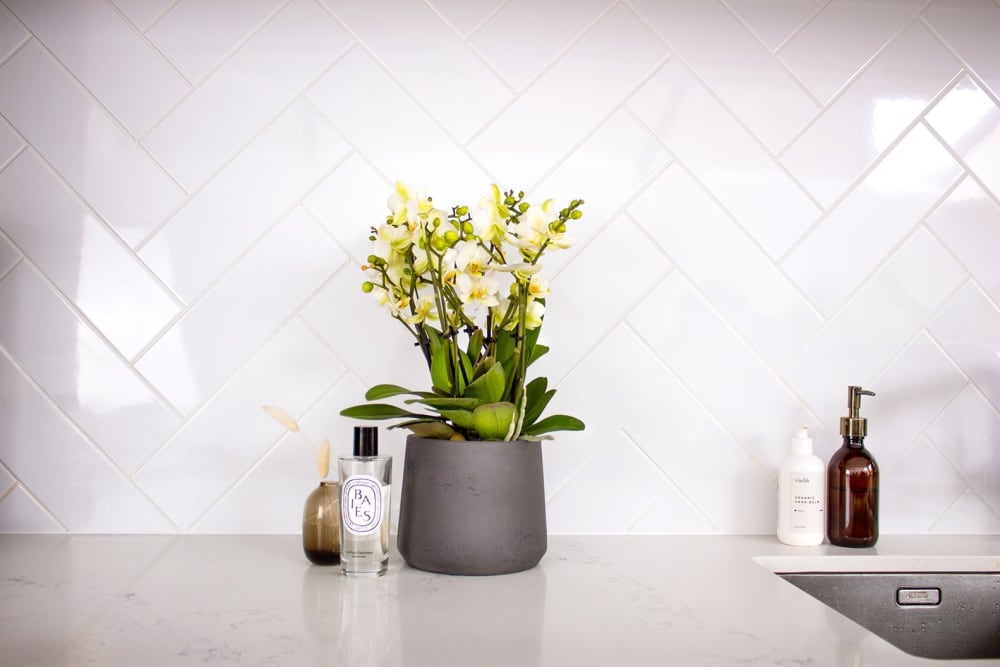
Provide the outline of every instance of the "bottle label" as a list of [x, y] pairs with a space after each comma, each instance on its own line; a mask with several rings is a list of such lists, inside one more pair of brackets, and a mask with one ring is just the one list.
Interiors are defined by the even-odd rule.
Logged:
[[379, 481], [374, 477], [366, 475], [350, 476], [343, 485], [341, 502], [344, 527], [351, 533], [357, 535], [370, 535], [379, 529], [383, 514], [382, 499], [382, 487]]
[[793, 533], [800, 533], [813, 532], [825, 526], [823, 514], [823, 503], [820, 491], [826, 478], [822, 473], [794, 472], [788, 474], [789, 491], [791, 498], [791, 514], [789, 518], [789, 530]]

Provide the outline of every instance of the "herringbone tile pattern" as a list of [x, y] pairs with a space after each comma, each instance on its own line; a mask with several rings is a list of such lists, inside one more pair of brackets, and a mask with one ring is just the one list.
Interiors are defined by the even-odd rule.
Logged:
[[[424, 184], [440, 203], [474, 203], [492, 181], [542, 197], [587, 199], [575, 247], [547, 262], [554, 289], [543, 335], [554, 349], [538, 366], [560, 389], [555, 408], [584, 417], [589, 429], [545, 445], [551, 532], [770, 532], [774, 523], [774, 471], [795, 426], [811, 425], [821, 457], [832, 453], [848, 384], [871, 386], [869, 443], [882, 467], [883, 531], [1000, 533], [1000, 4], [994, 0], [771, 0], [382, 0], [0, 0], [0, 532], [295, 532], [302, 502], [315, 482], [305, 445], [259, 411], [265, 402], [286, 408], [314, 440], [329, 436], [344, 454], [350, 425], [336, 415], [376, 381], [425, 386], [425, 372], [408, 339], [359, 289], [368, 226], [382, 219], [388, 187], [395, 179]], [[387, 453], [402, 456], [402, 435], [384, 433]]]

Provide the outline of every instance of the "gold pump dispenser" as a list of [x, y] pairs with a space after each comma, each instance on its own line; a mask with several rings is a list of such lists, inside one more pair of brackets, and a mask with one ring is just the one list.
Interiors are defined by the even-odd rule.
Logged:
[[859, 386], [848, 386], [848, 403], [849, 417], [840, 417], [840, 434], [844, 437], [859, 437], [864, 438], [867, 434], [867, 419], [860, 417], [861, 396], [870, 396], [874, 397], [876, 394], [870, 390], [866, 390]]

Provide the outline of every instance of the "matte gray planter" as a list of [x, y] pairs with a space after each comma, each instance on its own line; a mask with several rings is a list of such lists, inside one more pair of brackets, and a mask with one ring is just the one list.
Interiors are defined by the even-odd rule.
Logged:
[[548, 547], [541, 445], [537, 442], [451, 441], [420, 438], [412, 435], [407, 438], [402, 484], [397, 546], [406, 563], [415, 568], [440, 573], [466, 575], [491, 575], [517, 572], [535, 567]]

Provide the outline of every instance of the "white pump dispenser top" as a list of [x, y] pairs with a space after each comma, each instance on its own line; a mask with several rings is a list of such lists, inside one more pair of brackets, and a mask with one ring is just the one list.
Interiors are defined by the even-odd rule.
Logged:
[[801, 426], [795, 433], [791, 441], [791, 452], [795, 454], [801, 454], [808, 455], [813, 453], [813, 440], [810, 436], [808, 426]]

